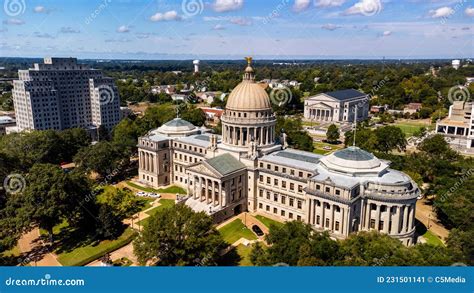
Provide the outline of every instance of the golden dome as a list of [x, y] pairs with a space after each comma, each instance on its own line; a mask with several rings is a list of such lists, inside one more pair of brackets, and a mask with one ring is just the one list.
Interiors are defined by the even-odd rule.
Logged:
[[249, 57], [247, 57], [248, 66], [246, 67], [244, 76], [244, 80], [233, 89], [228, 98], [226, 108], [227, 110], [246, 111], [254, 111], [267, 110], [271, 109], [271, 104], [270, 99], [268, 95], [261, 85], [255, 83], [253, 74], [253, 70], [250, 64], [252, 59]]

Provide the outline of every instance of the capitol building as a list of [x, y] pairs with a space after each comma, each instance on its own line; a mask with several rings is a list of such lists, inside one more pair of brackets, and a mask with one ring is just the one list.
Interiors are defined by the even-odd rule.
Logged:
[[212, 216], [217, 223], [244, 211], [260, 214], [283, 221], [299, 220], [309, 224], [317, 231], [328, 231], [332, 237], [342, 239], [355, 232], [375, 230], [401, 240], [406, 246], [415, 242], [415, 209], [420, 190], [414, 181], [404, 173], [389, 168], [390, 162], [379, 159], [372, 154], [354, 146], [343, 149], [324, 156], [287, 147], [285, 135], [277, 139], [275, 130], [276, 118], [272, 110], [270, 99], [265, 90], [254, 81], [254, 72], [249, 61], [241, 83], [235, 87], [229, 96], [222, 119], [222, 135], [216, 135], [179, 118], [173, 120], [139, 138], [138, 146], [139, 156], [139, 181], [154, 188], [174, 184], [189, 190], [187, 196], [180, 200], [196, 211], [203, 211]]

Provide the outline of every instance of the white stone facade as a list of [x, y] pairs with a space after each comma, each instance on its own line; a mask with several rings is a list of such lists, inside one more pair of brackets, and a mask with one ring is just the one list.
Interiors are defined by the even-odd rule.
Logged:
[[369, 99], [368, 95], [352, 89], [344, 90], [319, 94], [306, 99], [304, 105], [304, 118], [308, 120], [326, 122], [349, 122], [351, 123], [355, 121], [355, 115], [357, 112], [357, 121], [361, 121], [368, 118], [369, 108]]
[[333, 238], [345, 238], [353, 232], [376, 230], [401, 240], [405, 244], [410, 245], [414, 242], [416, 202], [420, 192], [416, 184], [406, 175], [401, 172], [390, 169], [388, 163], [356, 147], [344, 149], [327, 156], [286, 148], [284, 137], [281, 144], [275, 142], [275, 120], [270, 104], [253, 85], [253, 71], [249, 65], [244, 78], [245, 90], [239, 85], [236, 92], [229, 97], [228, 105], [223, 116], [223, 135], [219, 136], [201, 131], [187, 122], [177, 118], [139, 138], [139, 180], [143, 183], [154, 187], [175, 184], [187, 189], [188, 193], [185, 203], [197, 211], [203, 211], [211, 215], [219, 222], [242, 211], [255, 212], [284, 221], [299, 220], [309, 224], [317, 231], [328, 231]]

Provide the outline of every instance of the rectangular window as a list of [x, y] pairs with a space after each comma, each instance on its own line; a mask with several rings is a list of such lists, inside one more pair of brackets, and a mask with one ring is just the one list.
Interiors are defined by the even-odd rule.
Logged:
[[276, 194], [274, 194], [274, 201], [277, 202], [278, 200], [278, 195]]
[[283, 196], [281, 198], [281, 203], [284, 204], [286, 203], [286, 198], [287, 197]]
[[278, 179], [274, 179], [274, 185], [277, 186], [278, 186]]
[[320, 217], [318, 214], [316, 217], [316, 224], [318, 224], [319, 226], [320, 222]]
[[325, 223], [325, 227], [328, 228], [329, 226], [329, 220], [330, 219], [326, 218]]
[[282, 168], [282, 173], [286, 173], [286, 168]]
[[270, 199], [270, 192], [267, 191], [266, 196], [267, 199]]
[[299, 201], [298, 199], [297, 203], [297, 207], [298, 209], [302, 209], [302, 201]]
[[269, 211], [270, 209], [270, 208], [267, 204], [266, 206], [266, 211]]
[[269, 183], [270, 185], [271, 181], [270, 176], [269, 178], [268, 176], [266, 181], [268, 185]]
[[326, 187], [325, 190], [328, 194], [330, 192], [330, 188], [328, 187]]
[[263, 175], [260, 175], [259, 177], [259, 181], [262, 182], [263, 182]]
[[286, 188], [286, 181], [282, 181], [282, 188]]
[[279, 171], [279, 167], [277, 166], [275, 166], [275, 171], [278, 172]]
[[276, 214], [277, 214], [277, 208], [273, 208], [273, 213]]
[[299, 172], [298, 176], [299, 174], [299, 178], [300, 176], [302, 179], [303, 175], [303, 172]]
[[370, 227], [371, 229], [375, 229], [375, 219], [371, 219], [370, 222]]
[[290, 190], [294, 190], [294, 183], [290, 183]]
[[259, 197], [263, 197], [263, 191], [261, 188], [259, 191]]
[[339, 223], [337, 220], [335, 223], [335, 230], [338, 231], [339, 231]]
[[259, 208], [262, 209], [263, 208], [263, 204], [261, 203], [259, 203]]
[[298, 192], [302, 193], [303, 191], [303, 186], [302, 185], [298, 185]]
[[290, 206], [294, 206], [294, 199], [292, 198], [289, 199], [289, 204]]
[[293, 219], [293, 213], [289, 213], [289, 218], [292, 219]]
[[335, 192], [336, 195], [340, 195], [340, 190], [336, 189]]
[[300, 221], [301, 221], [301, 216], [299, 215], [297, 215], [297, 220]]
[[283, 210], [281, 210], [281, 216], [285, 216], [285, 211]]

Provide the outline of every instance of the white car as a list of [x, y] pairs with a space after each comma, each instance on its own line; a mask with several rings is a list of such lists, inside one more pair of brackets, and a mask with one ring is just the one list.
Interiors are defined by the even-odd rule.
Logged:
[[146, 192], [140, 191], [141, 192], [137, 192], [136, 195], [139, 196], [145, 196], [148, 194]]
[[159, 198], [162, 196], [160, 194], [154, 193], [150, 193], [148, 196], [155, 198]]

